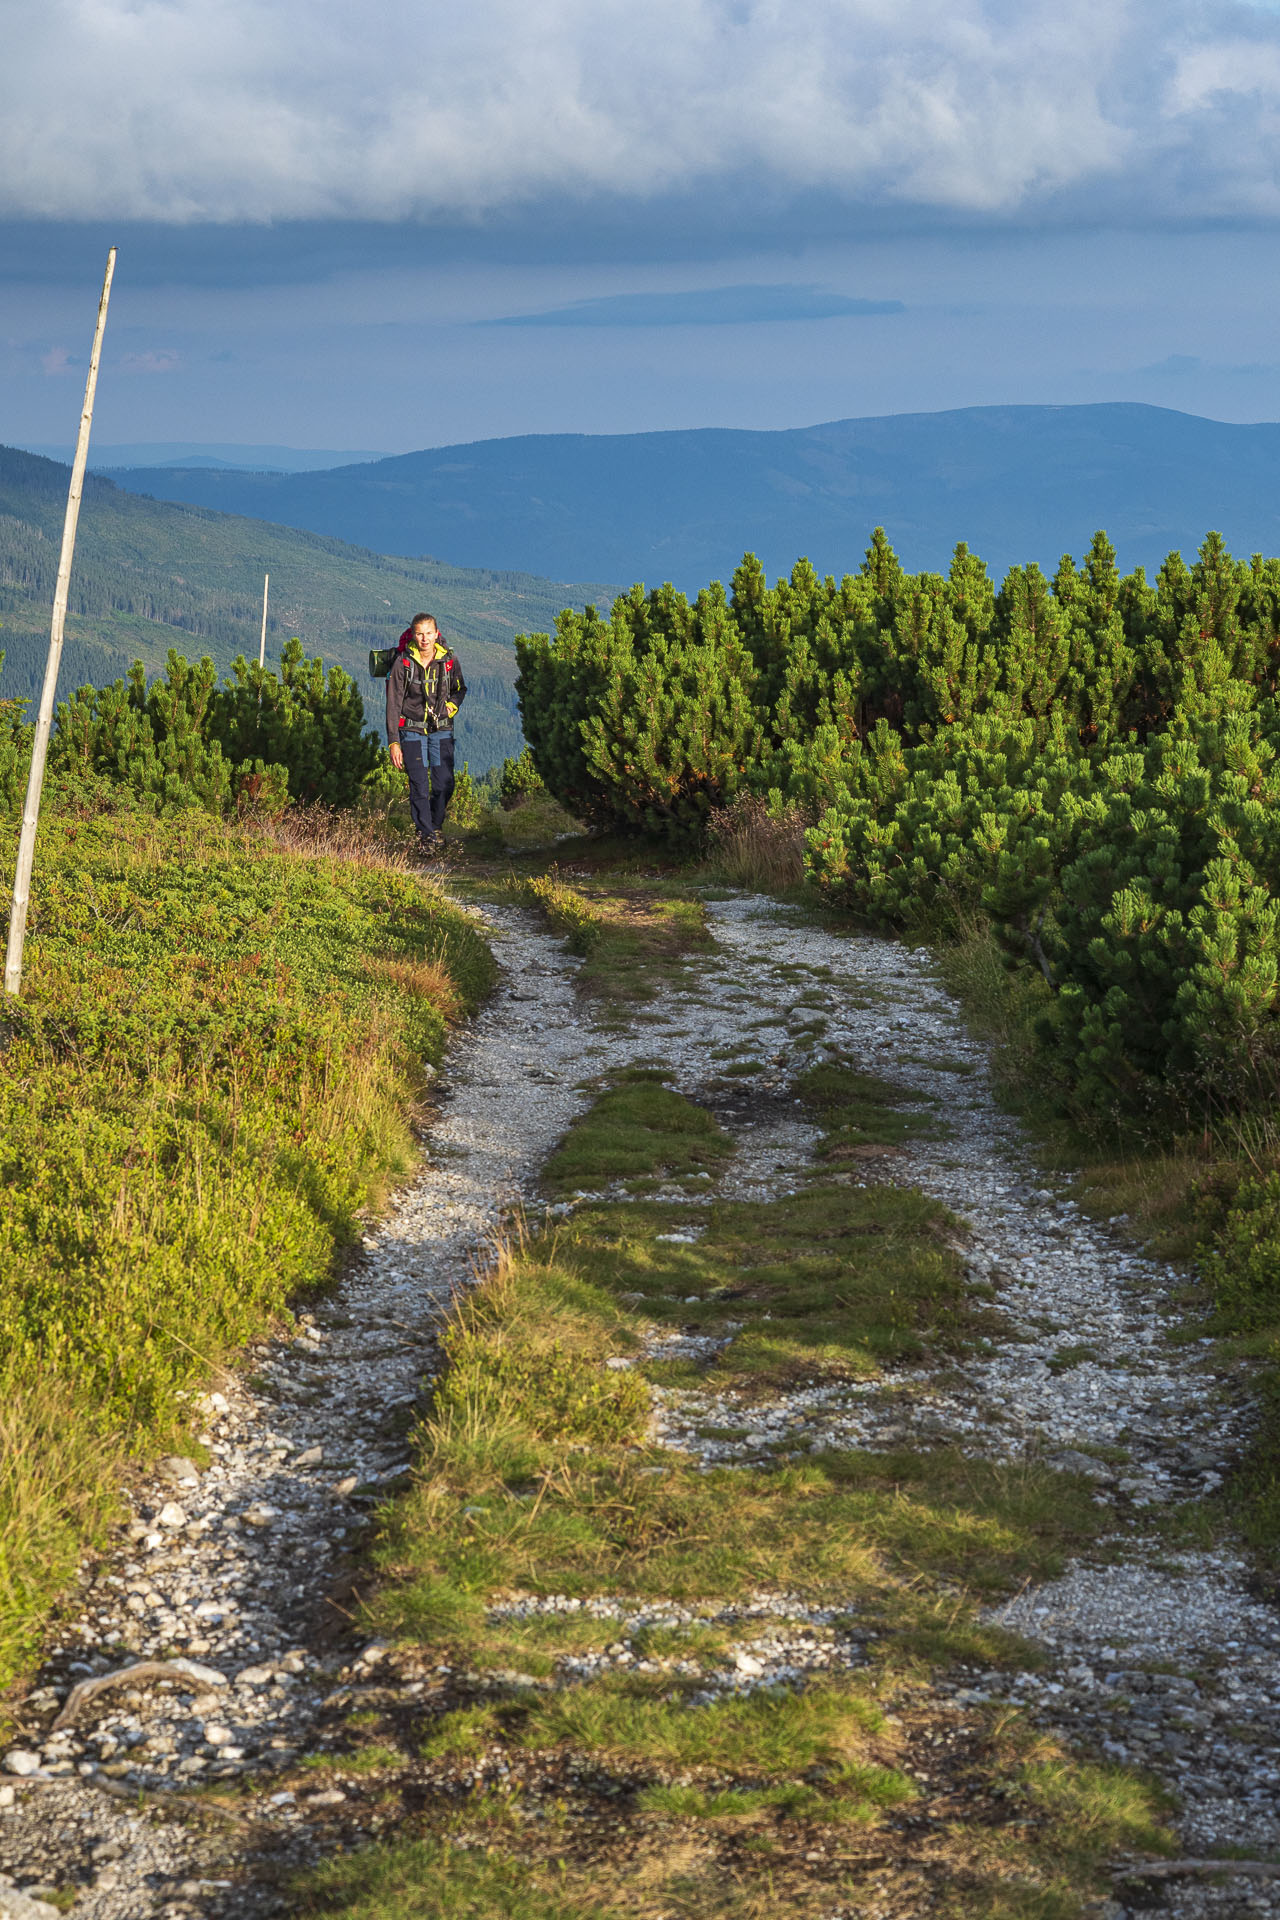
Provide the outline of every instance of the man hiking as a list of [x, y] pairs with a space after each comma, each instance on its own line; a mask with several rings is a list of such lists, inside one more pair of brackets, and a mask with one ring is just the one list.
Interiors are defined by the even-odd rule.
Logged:
[[454, 749], [453, 722], [466, 692], [466, 684], [455, 657], [443, 644], [434, 615], [419, 613], [401, 637], [401, 650], [388, 675], [386, 725], [391, 763], [408, 774], [410, 806], [421, 850], [432, 855], [440, 848], [440, 833], [454, 786]]

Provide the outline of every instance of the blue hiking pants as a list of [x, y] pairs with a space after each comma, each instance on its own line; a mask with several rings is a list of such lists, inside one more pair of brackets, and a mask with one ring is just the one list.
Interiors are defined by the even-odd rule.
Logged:
[[427, 734], [405, 733], [400, 737], [409, 787], [410, 809], [420, 839], [430, 840], [442, 827], [455, 782], [454, 769], [454, 736], [451, 730]]

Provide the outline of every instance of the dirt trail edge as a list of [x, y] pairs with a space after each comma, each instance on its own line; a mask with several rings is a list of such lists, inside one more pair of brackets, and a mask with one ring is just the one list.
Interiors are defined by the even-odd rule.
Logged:
[[[1036, 1674], [966, 1673], [949, 1683], [959, 1703], [1007, 1698], [1106, 1755], [1151, 1767], [1178, 1795], [1187, 1854], [1231, 1846], [1262, 1857], [1280, 1848], [1280, 1615], [1250, 1594], [1246, 1565], [1229, 1551], [1172, 1552], [1156, 1526], [1163, 1510], [1221, 1484], [1248, 1414], [1208, 1367], [1208, 1350], [1166, 1340], [1173, 1275], [1130, 1251], [1046, 1188], [1013, 1121], [994, 1107], [983, 1057], [923, 958], [891, 943], [817, 930], [761, 899], [735, 898], [709, 908], [718, 947], [626, 1035], [594, 1031], [573, 998], [574, 962], [520, 913], [488, 910], [504, 980], [492, 1003], [455, 1041], [426, 1167], [400, 1195], [348, 1277], [299, 1329], [199, 1403], [209, 1466], [171, 1461], [104, 1563], [84, 1573], [83, 1613], [68, 1618], [22, 1714], [24, 1730], [0, 1777], [0, 1920], [42, 1920], [49, 1891], [75, 1888], [84, 1920], [152, 1920], [222, 1910], [250, 1821], [307, 1850], [308, 1803], [334, 1797], [273, 1790], [271, 1775], [293, 1769], [342, 1671], [378, 1663], [345, 1629], [342, 1559], [369, 1510], [409, 1464], [404, 1436], [433, 1365], [439, 1321], [488, 1227], [529, 1185], [584, 1100], [577, 1084], [634, 1058], [660, 1059], [681, 1091], [693, 1094], [741, 1058], [736, 1157], [722, 1193], [770, 1195], [803, 1172], [816, 1136], [787, 1101], [790, 1078], [829, 1049], [937, 1105], [947, 1126], [875, 1170], [940, 1198], [971, 1226], [968, 1266], [976, 1284], [994, 1287], [1005, 1331], [979, 1360], [782, 1396], [740, 1440], [700, 1437], [717, 1423], [713, 1396], [687, 1387], [658, 1396], [666, 1438], [712, 1460], [744, 1463], [806, 1445], [877, 1448], [948, 1439], [984, 1458], [1038, 1457], [1091, 1477], [1114, 1526], [1104, 1552], [996, 1609], [995, 1617], [1050, 1651]], [[1280, 1886], [1255, 1879], [1222, 1886], [1173, 1880], [1159, 1889], [1164, 1911], [1187, 1916], [1280, 1912]], [[73, 1687], [116, 1674], [62, 1727]], [[121, 1671], [146, 1660], [168, 1663], [147, 1677]], [[257, 1911], [241, 1887], [235, 1911]]]

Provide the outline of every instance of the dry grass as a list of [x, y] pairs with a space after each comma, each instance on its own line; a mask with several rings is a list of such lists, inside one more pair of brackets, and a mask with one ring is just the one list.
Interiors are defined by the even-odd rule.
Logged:
[[1123, 1218], [1130, 1232], [1163, 1259], [1192, 1259], [1200, 1234], [1195, 1215], [1195, 1193], [1214, 1176], [1211, 1161], [1199, 1144], [1178, 1140], [1162, 1150], [1153, 1147], [1145, 1153], [1089, 1162], [1072, 1188], [1073, 1195], [1095, 1218]]
[[283, 850], [313, 858], [326, 857], [348, 864], [416, 873], [420, 864], [415, 840], [389, 833], [380, 816], [336, 810], [317, 804], [309, 806], [293, 806], [280, 815], [256, 818], [245, 824]]
[[801, 811], [792, 805], [779, 812], [772, 810], [765, 799], [749, 795], [712, 814], [708, 825], [709, 862], [715, 877], [727, 884], [759, 891], [787, 891], [801, 886], [804, 876], [804, 839], [807, 823]]
[[446, 1020], [453, 1023], [460, 1017], [463, 1009], [461, 996], [445, 965], [439, 960], [382, 959], [371, 966], [372, 977], [381, 985], [426, 1001], [438, 1009]]

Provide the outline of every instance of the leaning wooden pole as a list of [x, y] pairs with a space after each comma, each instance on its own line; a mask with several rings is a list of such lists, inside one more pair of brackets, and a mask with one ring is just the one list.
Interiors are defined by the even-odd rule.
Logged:
[[70, 483], [53, 605], [49, 652], [36, 722], [13, 889], [6, 956], [4, 984], [6, 995], [17, 996], [21, 986], [23, 951], [40, 802], [62, 650], [69, 584], [83, 485], [101, 351], [117, 251], [113, 246], [108, 254]]
[[260, 668], [265, 668], [265, 650], [267, 629], [269, 574], [264, 574], [263, 606], [261, 626], [259, 664]]

